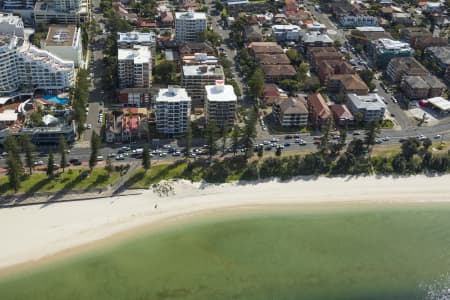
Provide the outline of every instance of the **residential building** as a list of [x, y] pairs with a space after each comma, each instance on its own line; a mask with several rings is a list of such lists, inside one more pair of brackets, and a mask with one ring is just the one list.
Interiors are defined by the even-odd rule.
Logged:
[[263, 35], [258, 25], [253, 25], [249, 26], [245, 26], [243, 34], [245, 41], [250, 42], [259, 42], [263, 40]]
[[118, 48], [127, 48], [131, 49], [136, 45], [147, 46], [153, 48], [157, 47], [156, 46], [156, 34], [153, 32], [138, 32], [135, 31], [131, 32], [121, 32], [117, 33], [117, 44]]
[[377, 39], [379, 40], [372, 41], [369, 45], [369, 49], [368, 54], [372, 61], [375, 66], [383, 68], [387, 66], [390, 60], [395, 57], [405, 57], [414, 55], [414, 51], [408, 43], [402, 42], [397, 40], [385, 39]]
[[301, 30], [299, 26], [295, 25], [289, 25], [273, 25], [272, 27], [272, 31], [275, 37], [278, 42], [297, 42], [299, 39]]
[[156, 109], [156, 127], [158, 132], [173, 136], [179, 136], [186, 132], [190, 117], [191, 109], [191, 99], [184, 88], [179, 88], [170, 86], [166, 89], [160, 89], [155, 101]]
[[354, 117], [348, 108], [345, 104], [335, 104], [331, 106], [331, 110], [336, 124], [337, 126], [346, 127], [352, 125], [354, 122]]
[[418, 100], [435, 97], [439, 97], [444, 93], [446, 89], [446, 85], [439, 80], [436, 76], [430, 75], [425, 75], [423, 76], [404, 76], [401, 84], [401, 88], [406, 97], [412, 100]]
[[360, 77], [356, 74], [336, 74], [338, 75], [333, 75], [328, 78], [327, 87], [329, 92], [342, 95], [350, 93], [354, 93], [358, 95], [367, 95], [369, 90], [368, 87]]
[[305, 25], [308, 32], [312, 32], [314, 31], [318, 32], [322, 32], [322, 33], [326, 31], [327, 27], [323, 24], [316, 21], [314, 21], [309, 23], [308, 23]]
[[207, 23], [206, 14], [202, 12], [197, 12], [190, 11], [186, 12], [175, 12], [175, 39], [177, 43], [189, 41], [196, 41], [200, 40], [202, 34], [206, 32], [207, 27]]
[[286, 92], [280, 89], [276, 84], [270, 83], [266, 83], [264, 86], [263, 95], [264, 103], [267, 105], [272, 105], [275, 99], [286, 99], [288, 98]]
[[119, 119], [121, 123], [121, 128], [122, 142], [131, 142], [133, 138], [140, 138], [141, 115], [139, 112], [139, 108], [134, 107], [122, 108], [122, 114]]
[[0, 114], [0, 130], [1, 130], [8, 127], [12, 125], [17, 121], [18, 117], [18, 113], [13, 109], [4, 109]]
[[280, 125], [284, 127], [306, 127], [308, 124], [308, 111], [305, 99], [301, 96], [297, 97], [290, 97], [287, 99], [276, 99], [273, 104], [272, 113], [275, 118]]
[[333, 47], [334, 43], [332, 39], [326, 34], [314, 31], [312, 32], [308, 32], [304, 33], [301, 37], [301, 41], [300, 48], [301, 46], [301, 51], [305, 53], [308, 53], [309, 49], [313, 47]]
[[363, 116], [362, 121], [367, 122], [373, 120], [383, 120], [386, 109], [386, 105], [378, 94], [371, 94], [362, 96], [355, 94], [347, 94], [347, 104], [349, 109], [354, 116], [360, 112]]
[[343, 56], [339, 53], [337, 52], [336, 48], [332, 47], [314, 47], [310, 48], [307, 54], [307, 58], [309, 61], [310, 65], [313, 70], [323, 61], [343, 61]]
[[225, 80], [223, 69], [220, 65], [191, 65], [182, 67], [181, 82], [182, 87], [186, 89], [188, 94], [192, 100], [192, 106], [195, 108], [200, 108], [205, 106], [203, 102], [205, 95], [205, 85], [214, 85], [217, 80]]
[[414, 20], [409, 13], [399, 12], [397, 13], [392, 13], [392, 23], [397, 24], [401, 24], [406, 26], [410, 26], [413, 25]]
[[320, 62], [318, 66], [316, 68], [316, 72], [322, 84], [326, 84], [328, 80], [329, 77], [336, 74], [355, 74], [355, 72], [353, 68], [350, 64], [345, 61], [339, 60], [325, 60]]
[[76, 24], [87, 21], [89, 9], [88, 0], [43, 0], [41, 1], [37, 1], [34, 8], [34, 18], [36, 24], [41, 23], [72, 23]]
[[259, 64], [262, 65], [290, 65], [291, 63], [287, 55], [285, 54], [257, 54], [255, 57]]
[[427, 2], [424, 8], [425, 11], [431, 13], [440, 13], [444, 10], [446, 9], [443, 4], [444, 3], [439, 2], [435, 2], [427, 1]]
[[146, 103], [150, 103], [151, 101], [151, 93], [150, 88], [146, 87], [146, 88], [133, 87], [131, 88], [122, 88], [117, 91], [117, 93], [118, 99], [120, 103], [132, 105], [138, 107], [144, 107]]
[[46, 50], [65, 60], [74, 61], [75, 67], [84, 67], [83, 56], [83, 49], [81, 37], [81, 29], [74, 25], [51, 25], [49, 27], [46, 39], [41, 42], [41, 48]]
[[7, 11], [14, 10], [31, 9], [33, 8], [35, 4], [35, 0], [3, 0], [3, 9]]
[[234, 122], [236, 113], [237, 105], [237, 97], [235, 93], [232, 85], [225, 85], [223, 80], [218, 80], [215, 85], [206, 85], [205, 88], [206, 93], [205, 98], [205, 103], [204, 107], [206, 123], [208, 124], [212, 121], [220, 128], [225, 128], [230, 129], [234, 126]]
[[275, 42], [253, 42], [248, 45], [249, 52], [254, 56], [258, 55], [259, 54], [282, 54], [284, 53], [283, 48], [282, 48]]
[[[129, 13], [127, 9], [122, 2], [114, 1], [116, 2], [112, 2], [112, 6], [114, 10], [115, 16], [116, 16], [124, 20], [126, 20], [132, 22], [139, 22], [139, 19], [136, 13]], [[142, 23], [137, 24], [140, 25], [142, 25]]]
[[296, 72], [295, 68], [291, 65], [263, 65], [262, 64], [261, 69], [264, 75], [265, 81], [271, 83], [278, 82], [285, 79], [295, 79], [297, 73]]
[[343, 26], [345, 27], [349, 27], [368, 26], [378, 26], [378, 24], [377, 17], [373, 16], [365, 15], [344, 15], [339, 19], [339, 23]]
[[431, 70], [437, 73], [441, 74], [445, 74], [450, 65], [450, 46], [434, 47], [427, 47], [425, 50], [425, 54], [424, 56], [429, 63], [430, 65]]
[[0, 13], [0, 33], [1, 35], [5, 35], [16, 36], [23, 39], [24, 37], [24, 24], [21, 18], [12, 14]]
[[133, 49], [118, 49], [118, 68], [119, 88], [147, 88], [151, 87], [151, 52], [147, 46], [140, 46], [138, 45], [133, 47]]
[[326, 123], [332, 115], [330, 110], [323, 96], [319, 93], [318, 93], [308, 95], [307, 100], [307, 105], [309, 113], [309, 120], [311, 125], [316, 128], [320, 128], [324, 125], [326, 125]]
[[75, 71], [73, 61], [66, 61], [45, 50], [40, 49], [32, 45], [28, 41], [24, 41], [14, 36], [0, 36], [0, 94], [6, 95], [15, 91], [22, 87], [24, 88], [29, 87], [33, 89], [42, 89], [50, 91], [64, 91], [73, 86], [75, 79]]
[[205, 53], [196, 53], [193, 55], [186, 55], [182, 57], [182, 65], [217, 65], [218, 63], [218, 59], [216, 56], [208, 55]]
[[386, 72], [387, 76], [391, 82], [396, 83], [400, 83], [404, 76], [424, 76], [429, 74], [429, 71], [413, 57], [397, 57], [391, 59], [387, 67]]
[[206, 42], [184, 42], [179, 45], [179, 53], [181, 57], [183, 57], [187, 55], [190, 56], [194, 55], [197, 53], [205, 53], [210, 56], [215, 55], [215, 50], [212, 45]]
[[415, 40], [430, 37], [434, 36], [433, 35], [427, 28], [423, 27], [408, 27], [400, 29], [400, 33], [403, 40], [411, 44], [412, 47], [415, 42]]
[[393, 38], [391, 34], [390, 33], [385, 31], [383, 27], [377, 26], [365, 26], [363, 27], [356, 27], [356, 31], [357, 30], [361, 32], [361, 36], [354, 36], [352, 37], [358, 41], [361, 45], [365, 47], [369, 45], [371, 41], [377, 40], [385, 38], [387, 39], [391, 39]]

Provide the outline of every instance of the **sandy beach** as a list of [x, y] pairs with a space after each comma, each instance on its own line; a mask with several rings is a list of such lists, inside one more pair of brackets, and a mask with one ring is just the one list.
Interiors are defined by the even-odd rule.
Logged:
[[388, 203], [450, 202], [450, 175], [431, 177], [421, 175], [404, 178], [383, 177], [335, 178], [304, 178], [282, 183], [274, 180], [261, 183], [209, 185], [180, 181], [173, 183], [175, 194], [167, 197], [160, 197], [151, 190], [136, 191], [137, 195], [121, 196], [88, 201], [56, 203], [0, 209], [0, 235], [3, 241], [0, 253], [0, 269], [4, 270], [23, 263], [35, 263], [45, 259], [51, 259], [55, 254], [98, 241], [144, 226], [155, 227], [167, 220], [178, 220], [185, 216], [208, 215], [229, 209], [242, 212], [257, 207], [264, 207], [319, 204], [323, 206], [344, 204], [348, 205]]

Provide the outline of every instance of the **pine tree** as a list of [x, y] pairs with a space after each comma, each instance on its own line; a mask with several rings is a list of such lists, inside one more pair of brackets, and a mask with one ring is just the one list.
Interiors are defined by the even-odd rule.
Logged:
[[21, 137], [22, 147], [22, 148], [25, 153], [25, 162], [26, 166], [29, 170], [29, 174], [31, 175], [32, 173], [34, 161], [34, 156], [33, 152], [35, 147], [31, 140], [30, 135], [26, 134]]
[[91, 152], [89, 162], [89, 166], [91, 173], [97, 162], [98, 151], [100, 146], [100, 138], [96, 132], [94, 131], [92, 132], [91, 141]]
[[144, 147], [143, 152], [142, 165], [145, 171], [146, 173], [149, 168], [150, 170], [151, 164], [149, 149], [148, 145], [146, 144]]
[[192, 147], [192, 129], [191, 124], [188, 120], [187, 128], [185, 134], [185, 146], [184, 153], [186, 158], [188, 158], [190, 154]]
[[67, 159], [66, 154], [68, 147], [67, 143], [63, 134], [60, 136], [59, 145], [59, 153], [61, 158], [60, 162], [63, 172], [65, 171], [65, 168], [67, 164]]
[[48, 177], [53, 177], [54, 169], [55, 169], [54, 162], [54, 158], [53, 153], [54, 152], [50, 151], [48, 160], [47, 169], [46, 173]]

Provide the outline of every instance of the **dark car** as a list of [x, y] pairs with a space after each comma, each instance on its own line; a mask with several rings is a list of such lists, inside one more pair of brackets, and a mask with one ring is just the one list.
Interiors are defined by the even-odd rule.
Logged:
[[292, 136], [291, 135], [287, 135], [286, 134], [285, 139], [292, 139]]

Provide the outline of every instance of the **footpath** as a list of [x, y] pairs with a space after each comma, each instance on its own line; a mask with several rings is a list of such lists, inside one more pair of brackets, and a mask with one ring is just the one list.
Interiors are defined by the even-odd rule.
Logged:
[[22, 194], [0, 197], [0, 209], [2, 208], [22, 206], [49, 204], [59, 202], [67, 202], [91, 200], [116, 196], [139, 194], [141, 192], [131, 191], [126, 191], [125, 184], [129, 178], [139, 167], [139, 163], [131, 163], [128, 170], [115, 184], [105, 188], [93, 188], [85, 190], [63, 190], [56, 192], [40, 192], [29, 194]]

